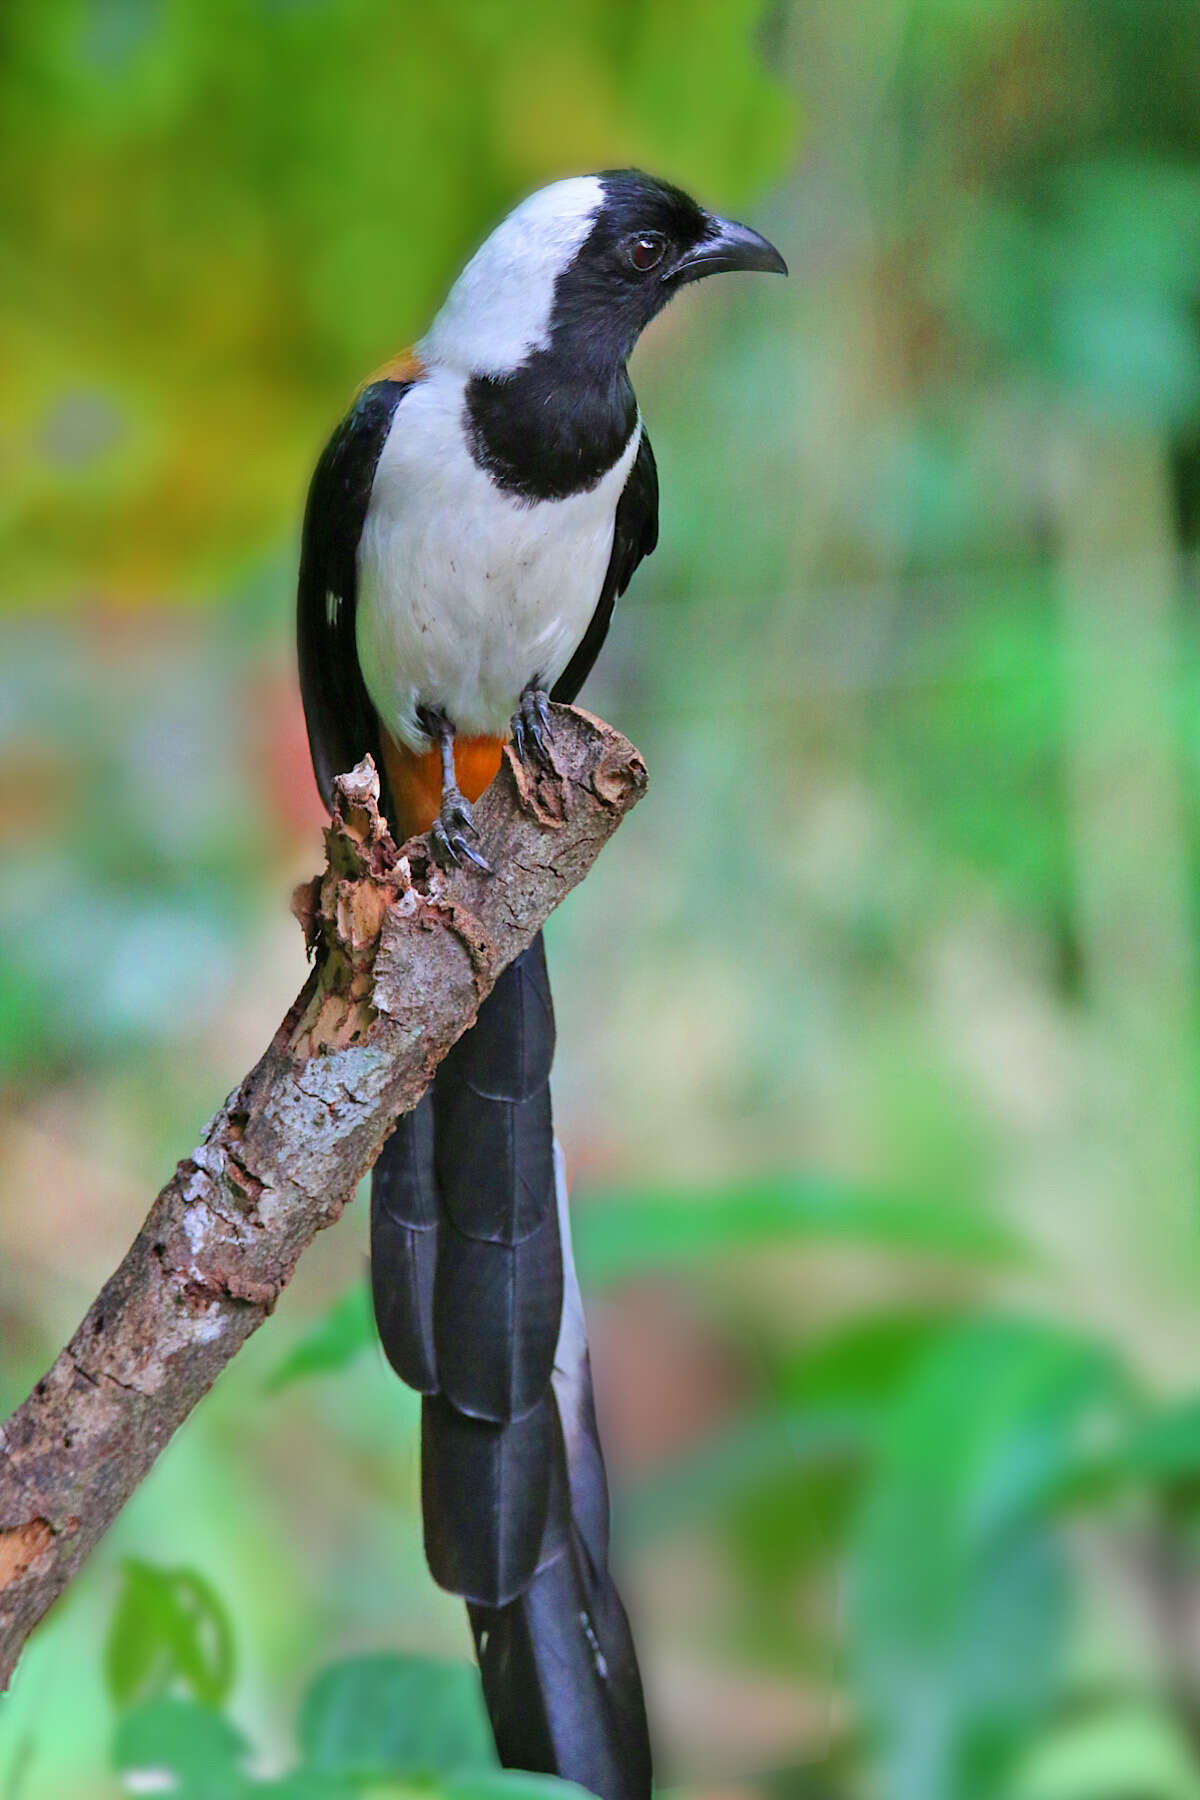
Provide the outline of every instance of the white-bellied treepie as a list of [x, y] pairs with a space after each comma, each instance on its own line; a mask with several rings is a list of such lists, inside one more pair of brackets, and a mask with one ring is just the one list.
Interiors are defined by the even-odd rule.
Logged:
[[[437, 855], [486, 865], [469, 807], [495, 774], [506, 739], [527, 759], [542, 756], [546, 698], [573, 701], [604, 642], [615, 601], [657, 539], [658, 479], [625, 364], [642, 330], [682, 285], [719, 270], [787, 270], [777, 251], [754, 231], [710, 214], [677, 189], [634, 170], [560, 181], [527, 198], [497, 227], [462, 272], [424, 339], [365, 386], [317, 464], [304, 521], [298, 616], [300, 676], [316, 779], [328, 805], [333, 778], [371, 751], [384, 783], [384, 804], [397, 839], [431, 829]], [[422, 1481], [426, 1552], [435, 1580], [467, 1600], [498, 1751], [505, 1765], [567, 1776], [607, 1800], [646, 1800], [652, 1781], [641, 1683], [627, 1621], [608, 1570], [608, 1500], [548, 1092], [555, 1030], [541, 937], [505, 972], [415, 1111], [402, 1118], [375, 1165], [372, 1189], [372, 1280], [380, 1339], [396, 1371], [423, 1394]]]

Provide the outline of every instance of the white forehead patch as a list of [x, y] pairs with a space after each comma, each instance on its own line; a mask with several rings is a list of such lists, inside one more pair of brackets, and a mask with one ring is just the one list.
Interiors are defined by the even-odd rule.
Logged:
[[417, 351], [427, 365], [442, 363], [471, 374], [503, 374], [513, 371], [532, 351], [548, 345], [555, 281], [584, 243], [605, 194], [596, 176], [562, 180], [533, 193], [502, 221], [466, 265]]

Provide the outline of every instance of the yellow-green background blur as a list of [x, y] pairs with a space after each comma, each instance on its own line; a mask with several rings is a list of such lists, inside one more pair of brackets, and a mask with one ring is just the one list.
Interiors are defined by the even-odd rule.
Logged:
[[[662, 543], [625, 600], [586, 699], [636, 739], [653, 775], [649, 796], [548, 931], [561, 1028], [555, 1099], [571, 1172], [616, 1504], [616, 1558], [642, 1646], [664, 1787], [775, 1800], [1196, 1800], [1200, 1793], [1200, 962], [1200, 9], [1178, 0], [30, 0], [0, 12], [0, 1390], [5, 1411], [47, 1365], [208, 1116], [264, 1045], [305, 971], [286, 896], [321, 850], [290, 649], [298, 523], [309, 469], [357, 381], [421, 331], [469, 248], [523, 191], [558, 174], [637, 162], [766, 230], [791, 262], [789, 283], [736, 277], [695, 288], [647, 334], [633, 371], [662, 476]], [[314, 1800], [411, 1791], [399, 1751], [339, 1760], [328, 1719], [405, 1654], [466, 1662], [464, 1613], [423, 1572], [413, 1402], [367, 1341], [363, 1199], [309, 1252], [277, 1312], [186, 1426], [31, 1647], [0, 1712], [0, 1800], [100, 1800], [153, 1729], [183, 1733], [188, 1800], [260, 1793]]]

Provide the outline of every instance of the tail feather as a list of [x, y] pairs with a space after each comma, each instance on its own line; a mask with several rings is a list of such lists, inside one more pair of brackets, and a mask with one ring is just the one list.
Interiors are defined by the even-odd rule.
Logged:
[[502, 974], [481, 1010], [475, 1026], [458, 1040], [437, 1075], [437, 1169], [441, 1198], [462, 1234], [490, 1242], [515, 1244], [536, 1231], [556, 1206], [549, 1077], [555, 1044], [555, 1027], [541, 936]]
[[465, 1416], [442, 1396], [427, 1396], [422, 1405], [422, 1498], [426, 1555], [433, 1578], [445, 1589], [486, 1606], [504, 1606], [527, 1587], [541, 1563], [561, 1548], [555, 1534], [565, 1540], [567, 1506], [559, 1495], [565, 1487], [559, 1476], [564, 1460], [560, 1423], [552, 1395], [546, 1393], [539, 1404], [520, 1419], [503, 1426]]
[[649, 1800], [652, 1772], [640, 1679], [628, 1624], [611, 1578], [605, 1573], [597, 1584], [577, 1537], [565, 1553], [539, 1571], [521, 1596], [501, 1610], [470, 1606], [485, 1697], [501, 1762], [507, 1767], [560, 1775], [609, 1800]]
[[438, 1584], [467, 1599], [489, 1714], [502, 1764], [572, 1778], [605, 1800], [649, 1800], [651, 1760], [642, 1689], [628, 1622], [608, 1569], [609, 1496], [596, 1422], [583, 1310], [571, 1252], [565, 1176], [553, 1135], [548, 1084], [554, 1045], [554, 1022], [541, 937], [501, 977], [472, 1028], [447, 1057], [407, 1131], [388, 1141], [375, 1173], [372, 1215], [375, 1301], [381, 1334], [393, 1366], [426, 1394], [422, 1409], [422, 1495], [427, 1560]]
[[556, 1034], [541, 937], [501, 975], [473, 1028], [456, 1043], [436, 1078], [436, 1170], [446, 1220], [439, 1249], [435, 1305], [435, 1334], [442, 1387], [459, 1409], [477, 1417], [506, 1422], [526, 1412], [545, 1394], [552, 1370], [562, 1304], [562, 1268], [558, 1234], [549, 1078]]
[[565, 1163], [560, 1147], [554, 1144], [557, 1213], [564, 1269], [564, 1299], [552, 1381], [564, 1437], [572, 1517], [595, 1572], [606, 1569], [609, 1549], [610, 1512], [607, 1477], [596, 1415], [584, 1311], [573, 1255]]
[[518, 1244], [538, 1229], [553, 1208], [553, 1168], [547, 1145], [551, 1136], [551, 1108], [547, 1081], [530, 1095], [485, 1094], [463, 1079], [457, 1066], [437, 1077], [438, 1176], [446, 1211], [463, 1235], [487, 1243]]
[[562, 1303], [562, 1262], [557, 1218], [552, 1211], [534, 1234], [514, 1246], [466, 1238], [447, 1220], [441, 1229], [436, 1278], [434, 1324], [438, 1372], [442, 1390], [461, 1412], [498, 1423], [519, 1419], [545, 1397], [551, 1374]]
[[432, 1091], [428, 1091], [413, 1111], [401, 1117], [375, 1163], [371, 1191], [371, 1265], [374, 1306], [381, 1343], [392, 1366], [405, 1382], [423, 1394], [438, 1391], [434, 1329], [434, 1298], [440, 1211], [434, 1165], [434, 1120]]
[[562, 1429], [566, 1466], [569, 1537], [563, 1554], [543, 1564], [525, 1590], [503, 1608], [469, 1607], [487, 1704], [501, 1761], [506, 1766], [565, 1776], [607, 1800], [647, 1800], [652, 1786], [652, 1763], [643, 1691], [629, 1622], [608, 1569], [609, 1505], [605, 1467], [597, 1428], [583, 1308], [572, 1253], [565, 1173], [561, 1152], [555, 1144], [556, 1198], [565, 1268], [564, 1301], [552, 1387]]

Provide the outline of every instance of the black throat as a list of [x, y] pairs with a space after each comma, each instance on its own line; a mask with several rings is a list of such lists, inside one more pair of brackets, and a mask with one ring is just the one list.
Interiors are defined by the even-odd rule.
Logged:
[[473, 458], [502, 490], [529, 501], [560, 499], [592, 489], [620, 458], [637, 424], [637, 403], [623, 361], [582, 368], [567, 343], [552, 342], [548, 348], [532, 353], [518, 369], [504, 376], [473, 376], [466, 387], [467, 434]]

